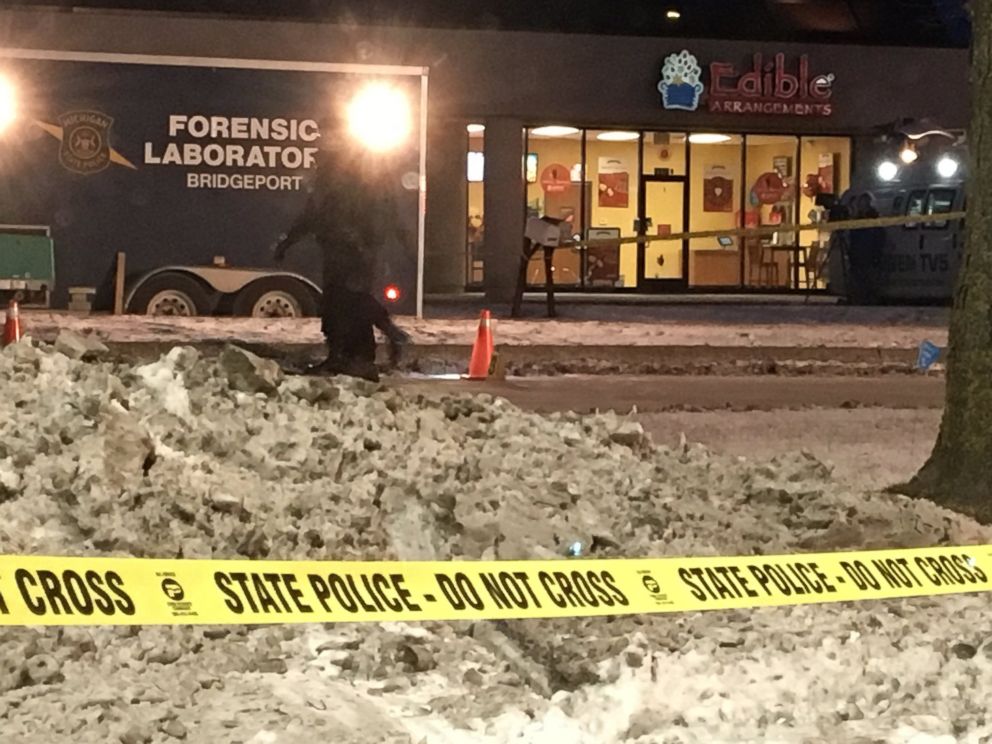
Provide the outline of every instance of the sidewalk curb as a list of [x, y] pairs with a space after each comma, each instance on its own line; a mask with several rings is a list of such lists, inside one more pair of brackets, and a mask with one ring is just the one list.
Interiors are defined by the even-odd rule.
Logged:
[[[585, 374], [863, 374], [909, 374], [914, 372], [917, 348], [746, 346], [630, 346], [604, 345], [588, 346], [498, 346], [510, 375]], [[192, 346], [207, 354], [217, 353], [228, 343], [234, 343], [262, 356], [290, 360], [318, 359], [324, 351], [320, 344], [267, 344], [215, 339], [202, 342], [107, 342], [108, 346], [115, 354], [133, 359], [154, 359], [176, 345]], [[471, 353], [470, 345], [450, 344], [410, 345], [403, 366], [412, 371], [435, 373], [464, 371]]]

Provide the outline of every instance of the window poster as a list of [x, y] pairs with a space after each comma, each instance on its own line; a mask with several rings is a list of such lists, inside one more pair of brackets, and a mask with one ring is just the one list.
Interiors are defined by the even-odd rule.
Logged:
[[818, 184], [820, 193], [832, 194], [836, 193], [835, 170], [835, 163], [837, 156], [833, 153], [821, 153], [818, 158]]
[[587, 232], [587, 239], [599, 241], [616, 240], [616, 243], [602, 243], [590, 245], [587, 252], [587, 282], [593, 286], [620, 286], [620, 280], [620, 228], [589, 228]]
[[598, 207], [615, 208], [629, 208], [629, 170], [625, 161], [619, 158], [599, 157], [598, 162]]
[[538, 153], [528, 153], [525, 160], [526, 180], [528, 184], [536, 183], [538, 179]]
[[726, 167], [718, 165], [705, 167], [703, 188], [704, 192], [703, 207], [704, 212], [732, 212], [734, 207], [733, 198], [733, 191], [734, 181]]
[[789, 179], [792, 175], [792, 158], [788, 156], [777, 156], [773, 158], [773, 170], [779, 174], [784, 179]]

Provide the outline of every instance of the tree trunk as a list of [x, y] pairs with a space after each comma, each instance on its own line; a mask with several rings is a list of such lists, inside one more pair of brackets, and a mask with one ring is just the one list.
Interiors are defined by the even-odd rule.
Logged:
[[973, 0], [972, 5], [973, 27], [971, 70], [971, 123], [968, 132], [968, 199], [964, 263], [958, 277], [950, 323], [945, 406], [939, 434], [930, 458], [911, 482], [902, 491], [929, 498], [942, 505], [971, 515], [984, 522], [992, 522], [992, 0]]

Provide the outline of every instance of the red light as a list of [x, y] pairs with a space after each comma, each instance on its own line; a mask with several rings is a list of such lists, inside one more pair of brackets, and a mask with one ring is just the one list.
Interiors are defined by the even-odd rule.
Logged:
[[391, 302], [395, 302], [399, 300], [401, 295], [400, 289], [395, 285], [388, 285], [384, 291], [384, 295], [387, 300]]

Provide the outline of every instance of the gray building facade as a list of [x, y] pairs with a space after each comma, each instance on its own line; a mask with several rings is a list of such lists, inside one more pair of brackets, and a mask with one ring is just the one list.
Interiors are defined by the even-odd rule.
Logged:
[[[968, 114], [968, 53], [962, 50], [786, 44], [492, 31], [354, 27], [149, 13], [0, 10], [0, 46], [11, 48], [427, 66], [430, 70], [425, 281], [428, 292], [458, 292], [478, 283], [492, 300], [507, 300], [514, 284], [528, 209], [577, 219], [576, 233], [610, 229], [623, 236], [642, 231], [706, 227], [725, 217], [728, 227], [804, 218], [808, 204], [798, 194], [816, 173], [844, 186], [852, 172], [874, 167], [875, 151], [869, 143], [877, 127], [898, 119], [930, 119], [947, 128], [965, 128]], [[600, 273], [600, 286], [652, 291], [691, 286], [735, 286], [706, 245], [679, 247], [683, 255], [622, 255]], [[485, 238], [478, 274], [473, 276], [468, 238], [473, 209], [484, 214]], [[740, 148], [740, 165], [720, 164], [712, 143], [693, 144], [699, 134], [727, 134], [723, 144]], [[571, 150], [559, 158], [550, 141], [533, 130], [548, 125], [568, 126]], [[484, 156], [484, 191], [473, 192], [466, 173], [466, 156], [472, 148]], [[741, 245], [737, 283], [747, 287], [753, 268]], [[667, 61], [685, 50], [697, 65], [698, 75]], [[575, 188], [545, 171], [558, 163], [572, 170]], [[574, 285], [588, 288], [591, 271], [584, 258]], [[608, 153], [602, 148], [625, 132], [636, 138]], [[656, 198], [659, 216], [673, 203], [673, 216], [644, 221]], [[485, 135], [473, 146], [466, 126], [471, 124]], [[777, 171], [792, 195], [775, 194]], [[830, 138], [831, 162], [815, 139]], [[527, 154], [533, 154], [537, 173], [527, 173]], [[714, 277], [693, 282], [692, 272]], [[574, 205], [561, 195], [575, 193]]]

